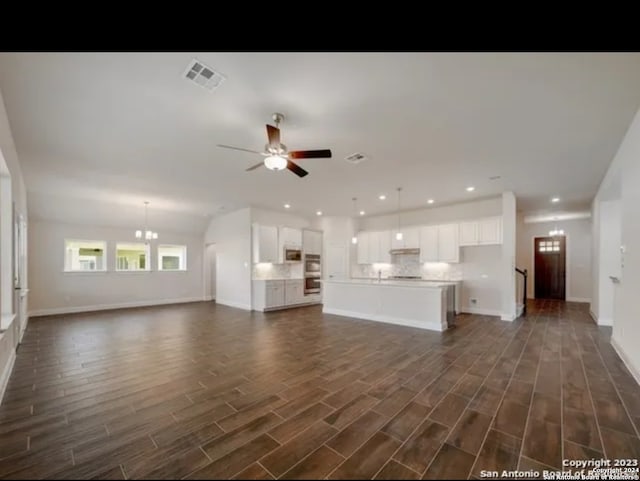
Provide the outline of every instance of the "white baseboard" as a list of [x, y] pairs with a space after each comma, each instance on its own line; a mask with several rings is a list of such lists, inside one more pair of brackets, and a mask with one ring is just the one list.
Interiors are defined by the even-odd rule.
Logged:
[[567, 296], [566, 301], [571, 302], [590, 303], [591, 301], [591, 299], [590, 298], [572, 297], [568, 297]]
[[592, 318], [596, 324], [598, 324], [598, 320], [596, 314], [590, 309], [589, 308], [589, 312]]
[[443, 331], [443, 326], [437, 322], [421, 322], [397, 318], [393, 318], [385, 316], [370, 315], [352, 311], [337, 309], [323, 308], [323, 313], [360, 319], [406, 326], [436, 331]]
[[502, 312], [499, 310], [490, 309], [474, 307], [464, 306], [460, 309], [462, 313], [468, 313], [472, 314], [485, 315], [502, 317]]
[[216, 304], [220, 305], [224, 305], [227, 306], [251, 311], [253, 309], [252, 308], [251, 304], [247, 304], [241, 303], [235, 301], [231, 301], [223, 299], [216, 299]]
[[516, 305], [516, 316], [515, 316], [516, 318], [521, 317], [524, 311], [524, 304], [520, 304], [522, 303]]
[[211, 301], [215, 300], [213, 296], [209, 295], [210, 296], [204, 296], [202, 300], [205, 301]]
[[13, 348], [8, 361], [4, 368], [0, 377], [0, 405], [1, 405], [5, 391], [7, 387], [8, 383], [16, 357], [16, 353], [15, 348]]
[[598, 325], [601, 326], [613, 326], [613, 319], [607, 318], [600, 318], [597, 322]]
[[175, 304], [204, 301], [202, 297], [190, 297], [186, 298], [165, 299], [145, 301], [141, 301], [122, 303], [107, 304], [101, 305], [75, 306], [71, 307], [70, 306], [35, 310], [29, 312], [28, 316], [30, 317], [50, 315], [97, 311], [106, 310], [127, 308], [140, 307], [145, 307], [158, 305]]
[[639, 385], [640, 383], [640, 372], [631, 362], [629, 358], [624, 351], [620, 345], [612, 335], [610, 343], [623, 362], [634, 378]]

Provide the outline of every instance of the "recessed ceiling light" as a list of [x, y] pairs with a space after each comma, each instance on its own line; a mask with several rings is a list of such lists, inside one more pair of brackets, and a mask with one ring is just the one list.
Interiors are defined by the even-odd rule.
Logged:
[[467, 193], [468, 192], [471, 192], [475, 190], [475, 187], [474, 186], [470, 186], [466, 188]]
[[365, 211], [363, 210], [358, 213], [362, 216], [366, 215], [365, 214]]
[[427, 202], [428, 204], [432, 204], [434, 203], [434, 199], [428, 199]]
[[317, 216], [321, 216], [323, 214], [322, 211], [318, 210], [316, 213]]
[[291, 207], [290, 204], [284, 204], [284, 208], [287, 209], [289, 209]]
[[379, 199], [381, 200], [385, 200], [386, 199], [386, 195], [382, 194], [383, 195], [379, 195]]
[[551, 199], [551, 202], [556, 203], [560, 201], [560, 198], [559, 197], [555, 197]]

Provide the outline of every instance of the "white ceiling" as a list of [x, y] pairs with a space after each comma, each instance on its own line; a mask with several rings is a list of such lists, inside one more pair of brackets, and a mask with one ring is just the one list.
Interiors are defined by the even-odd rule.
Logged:
[[[543, 213], [555, 208], [565, 211], [587, 207], [640, 103], [640, 53], [64, 53], [0, 53], [0, 85], [29, 192], [30, 215], [34, 217], [111, 225], [138, 225], [143, 216], [143, 200], [150, 199], [149, 217], [154, 229], [170, 226], [178, 230], [203, 230], [210, 216], [250, 204], [283, 211], [285, 201], [292, 205], [291, 212], [310, 217], [318, 209], [329, 215], [352, 215], [352, 197], [358, 197], [358, 207], [372, 214], [396, 209], [395, 187], [403, 186], [402, 209], [423, 206], [430, 197], [440, 204], [485, 197], [512, 189], [517, 194], [519, 211]], [[281, 139], [291, 150], [331, 148], [334, 158], [299, 161], [311, 174], [301, 180], [288, 171], [243, 171], [262, 157], [215, 147], [220, 143], [261, 150], [266, 140], [265, 125], [274, 111], [285, 113]], [[182, 78], [183, 71], [194, 56], [227, 76], [227, 80], [212, 93]], [[344, 156], [363, 151], [370, 159], [356, 166], [343, 161]], [[551, 207], [550, 196], [561, 196], [562, 202]], [[381, 192], [389, 196], [384, 203], [376, 198]], [[465, 191], [467, 184], [477, 187], [473, 194]]]

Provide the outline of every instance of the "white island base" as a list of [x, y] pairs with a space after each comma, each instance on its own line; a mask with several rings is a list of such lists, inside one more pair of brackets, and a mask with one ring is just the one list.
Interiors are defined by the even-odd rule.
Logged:
[[346, 279], [344, 280], [323, 280], [323, 313], [352, 317], [438, 331], [447, 330], [447, 286], [433, 282], [411, 282]]

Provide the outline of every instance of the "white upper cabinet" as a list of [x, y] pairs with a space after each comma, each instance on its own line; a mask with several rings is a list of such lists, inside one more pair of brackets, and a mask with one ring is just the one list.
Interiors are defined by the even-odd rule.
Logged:
[[381, 231], [377, 232], [379, 244], [379, 254], [377, 262], [382, 263], [391, 263], [391, 257], [390, 253], [391, 245], [391, 231]]
[[459, 245], [461, 246], [478, 245], [478, 221], [468, 221], [459, 223]]
[[391, 248], [391, 235], [390, 231], [376, 231], [372, 232], [367, 231], [358, 233], [357, 237], [358, 241], [356, 248], [357, 250], [357, 264], [390, 263], [391, 259], [389, 252]]
[[449, 262], [454, 263], [459, 262], [459, 245], [458, 232], [459, 228], [458, 224], [447, 224], [438, 226], [438, 256], [439, 262]]
[[502, 217], [494, 217], [490, 218], [482, 219], [478, 222], [478, 244], [486, 245], [489, 244], [502, 244]]
[[459, 246], [474, 246], [479, 245], [502, 244], [502, 217], [497, 216], [471, 221], [461, 222], [459, 225]]
[[401, 228], [400, 231], [403, 235], [403, 237], [400, 241], [396, 237], [397, 230], [392, 230], [391, 243], [391, 249], [397, 249], [420, 248], [420, 227], [409, 227], [407, 228]]
[[357, 235], [357, 264], [370, 264], [369, 247], [369, 240], [372, 233], [368, 232], [359, 232]]
[[438, 226], [425, 226], [420, 229], [420, 262], [439, 262], [438, 249]]
[[278, 238], [278, 228], [275, 226], [270, 226], [255, 224], [253, 226], [253, 263], [276, 263], [279, 261]]
[[369, 263], [379, 262], [380, 255], [380, 251], [379, 232], [370, 232], [367, 237], [368, 247], [368, 259]]
[[322, 232], [304, 229], [302, 234], [303, 240], [302, 244], [303, 248], [304, 254], [321, 255], [322, 253]]
[[278, 230], [278, 262], [283, 263], [286, 261], [284, 252], [286, 248], [302, 250], [302, 230], [288, 227], [280, 227]]
[[302, 248], [302, 230], [293, 228], [285, 227], [280, 227], [279, 234], [279, 240], [282, 247]]

